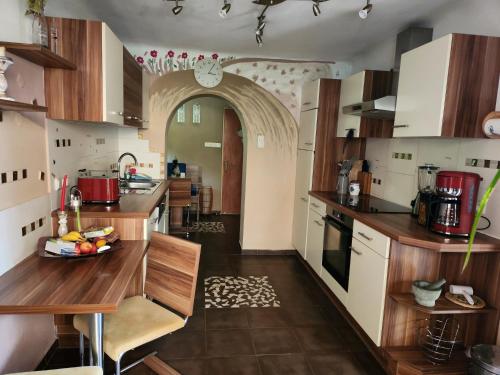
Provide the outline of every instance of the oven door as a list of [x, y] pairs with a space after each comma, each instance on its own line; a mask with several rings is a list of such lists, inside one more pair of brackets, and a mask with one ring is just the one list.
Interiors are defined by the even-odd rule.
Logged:
[[352, 235], [352, 228], [350, 228], [344, 224], [327, 216], [324, 220], [326, 223], [325, 228], [323, 250], [322, 265], [341, 286], [348, 292], [349, 271], [350, 265]]

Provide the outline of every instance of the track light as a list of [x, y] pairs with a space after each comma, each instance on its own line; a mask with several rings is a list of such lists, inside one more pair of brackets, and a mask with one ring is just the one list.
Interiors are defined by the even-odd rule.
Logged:
[[263, 20], [263, 17], [262, 19], [259, 17], [258, 25], [257, 26], [256, 30], [255, 30], [257, 35], [262, 35], [266, 24]]
[[262, 47], [263, 45], [263, 39], [261, 35], [257, 34], [256, 37], [256, 39], [258, 47]]
[[313, 1], [313, 5], [312, 7], [314, 16], [317, 16], [321, 14], [321, 11], [319, 5], [319, 0], [315, 0]]
[[372, 4], [370, 4], [370, 0], [367, 0], [367, 2], [365, 6], [360, 10], [358, 14], [361, 19], [365, 19], [367, 18], [369, 13], [371, 12], [372, 8]]
[[226, 0], [224, 0], [224, 4], [222, 8], [219, 12], [219, 16], [222, 18], [225, 18], [229, 12], [231, 8], [231, 4]]
[[172, 11], [174, 15], [178, 15], [183, 9], [183, 6], [181, 6], [178, 4], [178, 0], [175, 0], [175, 5], [176, 3], [175, 7], [172, 8]]

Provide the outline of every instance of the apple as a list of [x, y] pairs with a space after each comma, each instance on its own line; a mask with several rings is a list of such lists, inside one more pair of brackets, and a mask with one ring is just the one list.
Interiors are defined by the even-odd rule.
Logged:
[[92, 249], [94, 245], [91, 243], [87, 241], [86, 242], [82, 242], [80, 245], [80, 253], [83, 254], [88, 254], [92, 252]]
[[76, 243], [74, 251], [76, 255], [79, 255], [81, 252], [80, 247], [80, 243]]
[[92, 247], [89, 253], [93, 254], [97, 253], [97, 247], [95, 243], [92, 243]]

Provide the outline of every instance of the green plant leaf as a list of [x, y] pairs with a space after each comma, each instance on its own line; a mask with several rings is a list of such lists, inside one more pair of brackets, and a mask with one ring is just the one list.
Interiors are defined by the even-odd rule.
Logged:
[[462, 272], [466, 269], [472, 252], [472, 248], [477, 230], [477, 227], [481, 216], [492, 193], [496, 185], [500, 179], [500, 170], [498, 170], [496, 174], [490, 183], [483, 196], [480, 202], [479, 208], [475, 216], [472, 227], [469, 239], [467, 252], [464, 261]]

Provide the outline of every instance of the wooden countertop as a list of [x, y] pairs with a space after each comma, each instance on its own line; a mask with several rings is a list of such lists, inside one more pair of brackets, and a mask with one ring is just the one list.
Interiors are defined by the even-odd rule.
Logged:
[[0, 314], [77, 314], [101, 312], [105, 313], [117, 311], [118, 306], [125, 296], [129, 285], [148, 248], [148, 241], [122, 241], [123, 248], [111, 253], [83, 259], [46, 258], [33, 254], [0, 277]]
[[[365, 213], [356, 211], [340, 204], [333, 200], [334, 193], [330, 192], [323, 192], [311, 191], [309, 194], [340, 211], [369, 226], [402, 244], [442, 252], [466, 252], [468, 240], [466, 239], [454, 237], [447, 237], [430, 231], [417, 223], [416, 219], [409, 214], [397, 213], [399, 214]], [[500, 240], [480, 233], [479, 232], [476, 236], [473, 248], [474, 252], [500, 252]]]
[[[80, 214], [81, 217], [100, 218], [149, 218], [156, 206], [160, 203], [169, 187], [170, 182], [164, 179], [151, 195], [129, 193], [122, 196], [121, 197], [118, 203], [106, 205], [107, 204], [85, 204], [81, 207]], [[76, 216], [74, 212], [68, 208], [67, 209], [68, 214], [72, 216]], [[57, 210], [53, 210], [52, 215], [53, 217], [57, 217]]]

